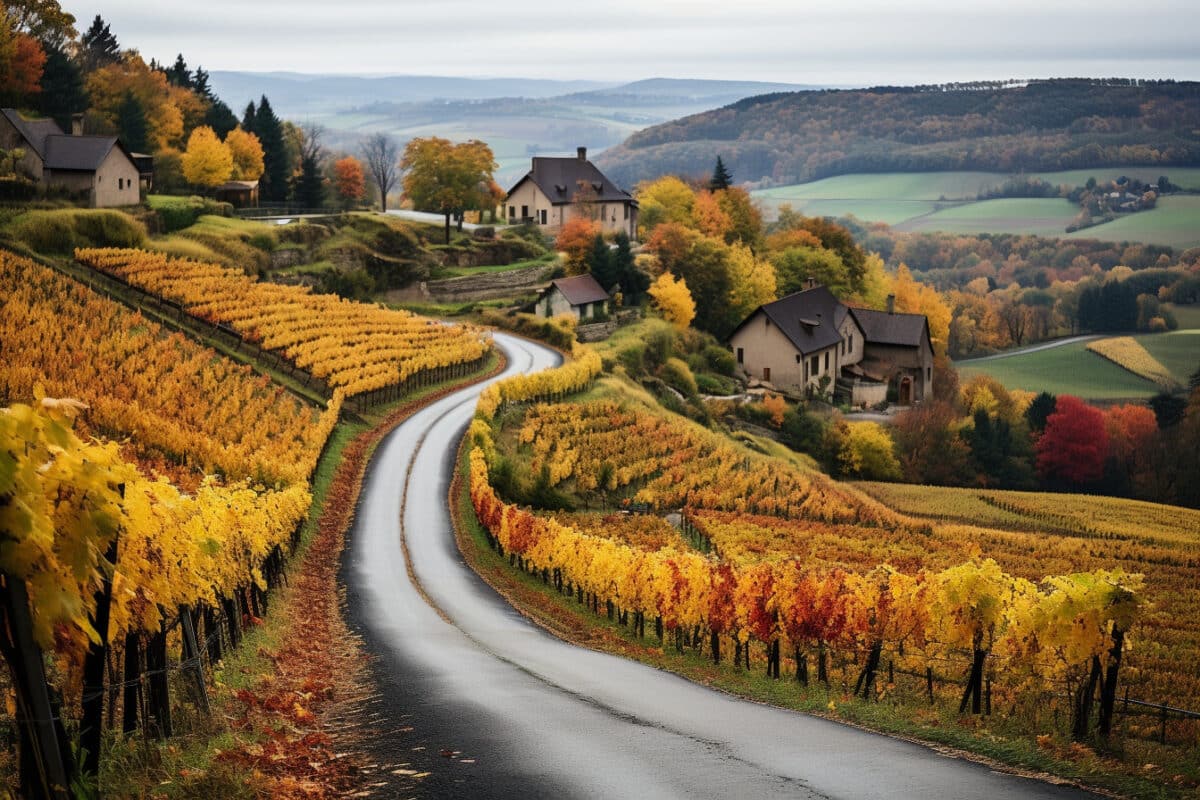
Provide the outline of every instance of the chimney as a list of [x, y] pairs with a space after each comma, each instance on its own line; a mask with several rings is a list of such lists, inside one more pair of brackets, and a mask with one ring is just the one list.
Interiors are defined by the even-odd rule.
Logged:
[[577, 147], [577, 157], [579, 161], [586, 161], [587, 147]]
[[890, 293], [887, 297], [887, 310], [888, 314], [894, 314], [895, 310], [895, 295]]
[[817, 288], [817, 283], [816, 279], [812, 277], [808, 277], [805, 281], [805, 290]]
[[73, 113], [71, 119], [71, 136], [82, 136], [83, 134], [84, 113]]

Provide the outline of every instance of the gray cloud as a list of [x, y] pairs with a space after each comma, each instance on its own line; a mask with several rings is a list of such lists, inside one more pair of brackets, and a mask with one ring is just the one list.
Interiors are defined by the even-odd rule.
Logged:
[[76, 3], [65, 3], [84, 26], [99, 11], [124, 45], [136, 46], [147, 56], [169, 61], [181, 50], [190, 63], [208, 68], [353, 73], [479, 75], [625, 80], [659, 75], [829, 83], [905, 83], [1016, 77], [1083, 75], [1200, 78], [1194, 34], [1200, 27], [1200, 7], [1188, 0], [1040, 0], [979, 0], [975, 2], [855, 0], [799, 3], [787, 0], [627, 0], [496, 3], [477, 0], [342, 0], [211, 0], [201, 3], [106, 0]]

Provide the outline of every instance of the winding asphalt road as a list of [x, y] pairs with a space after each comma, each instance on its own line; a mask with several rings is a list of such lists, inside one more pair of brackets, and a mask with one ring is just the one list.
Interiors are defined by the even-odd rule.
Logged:
[[[994, 772], [975, 763], [945, 757], [927, 748], [814, 717], [736, 699], [642, 664], [567, 644], [526, 621], [464, 564], [454, 542], [446, 499], [456, 446], [472, 415], [479, 386], [450, 395], [417, 413], [385, 439], [373, 458], [343, 565], [350, 621], [375, 657], [372, 669], [380, 692], [370, 711], [378, 735], [369, 743], [371, 751], [406, 769], [431, 771], [414, 792], [432, 797], [509, 798], [889, 798], [917, 800], [1092, 797], [1079, 791]], [[494, 338], [510, 359], [505, 375], [548, 368], [559, 361], [554, 351], [499, 333]]]

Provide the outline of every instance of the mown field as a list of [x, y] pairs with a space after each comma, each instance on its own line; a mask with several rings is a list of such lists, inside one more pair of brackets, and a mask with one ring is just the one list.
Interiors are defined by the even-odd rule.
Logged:
[[[1000, 186], [1012, 176], [982, 171], [952, 171], [948, 172], [858, 174], [838, 176], [809, 183], [775, 187], [754, 192], [771, 214], [783, 202], [808, 215], [833, 216], [853, 215], [863, 220], [883, 222], [908, 231], [966, 233], [1004, 233], [1067, 236], [1065, 229], [1077, 213], [1077, 208], [1063, 199], [1007, 198], [979, 202], [978, 194]], [[1163, 198], [1158, 208], [1068, 235], [1073, 238], [1093, 238], [1116, 241], [1142, 241], [1185, 249], [1200, 244], [1200, 197], [1180, 196]], [[1165, 173], [1172, 182], [1188, 190], [1200, 190], [1200, 168], [1115, 167], [1031, 174], [1053, 184], [1083, 185], [1090, 176], [1102, 181], [1123, 175], [1152, 182]]]
[[[1090, 342], [1082, 341], [1045, 349], [957, 362], [956, 366], [963, 380], [982, 374], [990, 375], [1010, 389], [1067, 394], [1093, 400], [1142, 399], [1158, 393], [1160, 387], [1088, 349]], [[1137, 335], [1132, 338], [1161, 364], [1179, 385], [1186, 385], [1190, 376], [1200, 367], [1200, 329], [1190, 327], [1200, 321], [1200, 308], [1177, 307], [1180, 330], [1163, 333]]]

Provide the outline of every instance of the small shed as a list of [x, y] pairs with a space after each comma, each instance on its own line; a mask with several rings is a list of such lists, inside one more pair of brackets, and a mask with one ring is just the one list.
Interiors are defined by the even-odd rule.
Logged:
[[229, 202], [236, 208], [257, 207], [259, 200], [259, 181], [230, 180], [218, 187], [215, 192], [215, 196], [218, 201]]
[[581, 320], [590, 320], [607, 313], [611, 297], [590, 274], [575, 276], [553, 280], [543, 293], [537, 304], [537, 312], [539, 316], [551, 317], [563, 314], [570, 314]]

